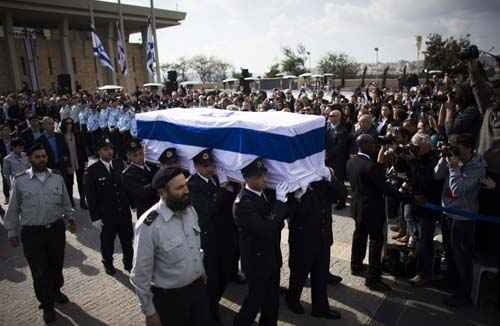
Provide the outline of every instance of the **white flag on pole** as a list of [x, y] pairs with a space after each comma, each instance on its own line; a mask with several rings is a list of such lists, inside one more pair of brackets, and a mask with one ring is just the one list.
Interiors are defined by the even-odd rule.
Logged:
[[155, 45], [152, 28], [151, 24], [151, 20], [149, 18], [148, 22], [147, 37], [146, 55], [146, 59], [147, 69], [150, 75], [150, 77], [153, 77], [155, 73], [154, 65], [156, 64], [155, 49]]
[[121, 32], [120, 27], [118, 22], [116, 23], [118, 39], [117, 40], [117, 54], [118, 64], [120, 65], [121, 69], [121, 73], [126, 77], [128, 74], [128, 67], [126, 55], [125, 50], [126, 43], [124, 42], [124, 38]]
[[92, 25], [92, 29], [91, 33], [93, 48], [94, 56], [98, 57], [102, 65], [109, 68], [110, 70], [114, 71], [114, 68], [109, 56], [108, 55], [105, 50], [100, 39]]

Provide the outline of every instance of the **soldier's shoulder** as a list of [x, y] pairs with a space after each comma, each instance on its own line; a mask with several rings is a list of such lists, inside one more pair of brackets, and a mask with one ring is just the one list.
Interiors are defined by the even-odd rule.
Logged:
[[141, 216], [138, 220], [136, 224], [136, 229], [140, 229], [146, 227], [150, 227], [157, 220], [160, 215], [158, 212], [158, 204], [155, 204], [142, 215]]

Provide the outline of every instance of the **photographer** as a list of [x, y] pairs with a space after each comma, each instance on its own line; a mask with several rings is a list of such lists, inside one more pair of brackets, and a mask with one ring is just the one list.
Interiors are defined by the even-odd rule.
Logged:
[[[442, 181], [436, 180], [434, 176], [434, 168], [439, 160], [433, 150], [430, 136], [422, 133], [418, 133], [413, 136], [411, 141], [412, 147], [412, 151], [408, 159], [409, 165], [408, 177], [411, 185], [411, 189], [417, 204], [428, 202], [434, 204], [439, 205], [442, 185]], [[432, 268], [434, 252], [433, 240], [435, 229], [435, 224], [439, 214], [435, 212], [417, 205], [413, 205], [411, 211], [417, 227], [415, 235], [416, 241], [417, 275], [410, 282], [416, 286], [423, 286], [429, 283], [432, 277]]]
[[[481, 180], [485, 175], [485, 163], [480, 155], [474, 153], [475, 139], [471, 134], [460, 134], [449, 137], [450, 153], [444, 153], [435, 168], [436, 179], [445, 179], [442, 195], [442, 204], [444, 208], [458, 209], [472, 213], [477, 213], [479, 209], [478, 197], [481, 185]], [[472, 263], [474, 243], [474, 221], [463, 216], [450, 213], [446, 213], [451, 222], [450, 229], [451, 246], [453, 258], [460, 282], [455, 294], [444, 302], [448, 305], [455, 307], [466, 305], [469, 301], [472, 283]]]

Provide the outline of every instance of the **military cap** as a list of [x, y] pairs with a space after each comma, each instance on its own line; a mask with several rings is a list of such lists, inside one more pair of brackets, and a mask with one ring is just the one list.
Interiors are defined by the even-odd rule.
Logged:
[[158, 159], [160, 163], [164, 165], [176, 163], [179, 159], [179, 158], [176, 152], [176, 148], [172, 147], [171, 147], [164, 150]]
[[126, 148], [126, 152], [129, 153], [133, 152], [142, 148], [142, 145], [140, 139], [136, 138], [132, 138], [127, 144]]
[[209, 149], [205, 149], [195, 156], [193, 158], [193, 162], [196, 164], [205, 165], [209, 165], [213, 163], [214, 163], [214, 159], [212, 153], [213, 152]]
[[257, 158], [248, 165], [241, 169], [241, 172], [244, 178], [248, 178], [256, 176], [260, 176], [264, 174], [268, 171], [264, 164], [262, 158]]
[[100, 150], [101, 148], [108, 147], [113, 147], [113, 145], [109, 139], [109, 138], [104, 137], [97, 141], [96, 146], [96, 150]]
[[180, 174], [185, 174], [185, 170], [181, 168], [177, 167], [162, 167], [154, 176], [152, 182], [152, 187], [157, 190], [162, 188], [171, 180]]

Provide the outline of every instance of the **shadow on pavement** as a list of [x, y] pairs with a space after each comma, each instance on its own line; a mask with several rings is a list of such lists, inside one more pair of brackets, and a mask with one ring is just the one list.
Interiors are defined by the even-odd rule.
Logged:
[[129, 275], [124, 273], [120, 270], [118, 269], [117, 268], [116, 273], [113, 277], [119, 282], [129, 289], [130, 290], [135, 293], [135, 290], [130, 281]]
[[27, 262], [23, 254], [22, 250], [22, 246], [15, 248], [11, 247], [7, 239], [7, 232], [3, 225], [3, 220], [0, 227], [0, 263], [2, 267], [0, 271], [0, 281], [7, 280], [16, 283], [20, 283], [25, 281], [27, 277], [24, 272], [18, 270], [27, 266]]
[[97, 326], [103, 326], [108, 324], [101, 321], [90, 315], [83, 310], [76, 304], [71, 302], [65, 305], [61, 305], [56, 307], [57, 316], [57, 320], [55, 325], [74, 325]]
[[66, 241], [65, 256], [65, 268], [71, 267], [75, 267], [80, 270], [82, 274], [89, 276], [94, 276], [99, 274], [99, 270], [93, 266], [89, 264], [85, 264], [87, 257], [82, 251], [77, 249], [71, 245]]

